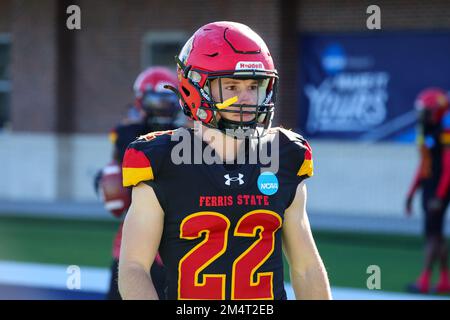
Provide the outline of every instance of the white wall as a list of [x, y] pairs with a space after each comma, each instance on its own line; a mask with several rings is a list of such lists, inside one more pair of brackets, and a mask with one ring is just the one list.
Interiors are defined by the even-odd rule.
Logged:
[[55, 201], [60, 200], [89, 201], [95, 201], [92, 180], [97, 169], [101, 168], [109, 161], [112, 150], [107, 135], [92, 135], [58, 136], [46, 134], [18, 134], [0, 133], [0, 199], [14, 201]]
[[[402, 216], [405, 197], [419, 161], [415, 145], [381, 143], [375, 144], [362, 144], [310, 141], [313, 151], [314, 167], [315, 171], [314, 175], [308, 182], [308, 207], [310, 211], [329, 213], [339, 213], [359, 215], [364, 214]], [[420, 197], [420, 193], [416, 194], [415, 209], [419, 211], [418, 201]]]

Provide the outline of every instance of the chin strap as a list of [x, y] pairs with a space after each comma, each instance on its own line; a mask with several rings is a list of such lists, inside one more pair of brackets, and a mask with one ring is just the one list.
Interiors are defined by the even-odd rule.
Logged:
[[252, 121], [245, 123], [244, 121], [243, 123], [239, 122], [232, 121], [222, 118], [218, 121], [217, 126], [217, 128], [225, 134], [227, 134], [237, 139], [242, 139], [248, 137], [249, 137], [248, 131], [255, 130], [257, 125], [256, 121]]

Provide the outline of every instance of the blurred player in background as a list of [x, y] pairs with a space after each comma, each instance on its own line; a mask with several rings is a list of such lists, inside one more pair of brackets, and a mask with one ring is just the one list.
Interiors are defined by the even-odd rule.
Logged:
[[172, 71], [164, 67], [155, 66], [147, 69], [140, 73], [135, 82], [133, 87], [135, 95], [135, 99], [134, 108], [130, 108], [128, 120], [115, 127], [110, 134], [110, 138], [115, 147], [113, 157], [117, 161], [121, 164], [124, 153], [129, 143], [135, 140], [138, 136], [155, 131], [162, 131], [177, 128], [185, 124], [185, 117], [180, 111], [178, 104], [176, 95], [163, 87], [168, 84], [171, 85], [177, 81], [176, 76]]
[[[140, 136], [155, 131], [174, 129], [184, 124], [184, 115], [181, 114], [176, 95], [163, 87], [167, 85], [176, 85], [176, 74], [165, 67], [154, 66], [147, 69], [138, 76], [134, 84], [135, 102], [128, 110], [127, 118], [122, 121], [110, 132], [110, 139], [113, 145], [113, 158], [111, 163], [102, 170], [96, 179], [98, 186], [97, 188], [101, 194], [106, 207], [114, 216], [121, 218], [125, 215], [131, 202], [131, 189], [122, 187], [122, 176], [121, 167], [124, 154], [128, 144]], [[122, 223], [113, 244], [113, 262], [111, 268], [111, 274], [110, 287], [106, 299], [115, 300], [120, 299], [117, 281], [121, 239], [122, 235]], [[155, 279], [155, 286], [160, 298], [164, 298], [165, 278], [164, 266], [158, 254], [151, 268], [152, 279]]]
[[[124, 157], [123, 168], [124, 185], [133, 186], [133, 200], [124, 225], [119, 270], [119, 288], [124, 299], [157, 299], [153, 281], [145, 271], [159, 249], [167, 271], [169, 299], [285, 299], [282, 251], [284, 249], [290, 268], [291, 281], [297, 299], [331, 299], [331, 294], [326, 272], [312, 236], [306, 212], [306, 187], [304, 180], [313, 175], [312, 151], [305, 139], [292, 131], [271, 127], [278, 76], [266, 44], [253, 30], [242, 24], [224, 21], [209, 24], [200, 28], [183, 47], [178, 59], [178, 85], [172, 89], [178, 94], [185, 113], [197, 121], [196, 130], [178, 130], [147, 135], [130, 144]], [[272, 171], [265, 171], [260, 159], [256, 164], [249, 161], [251, 151], [267, 147], [280, 165]], [[179, 142], [170, 138], [182, 133], [190, 145], [187, 163], [176, 164], [172, 154]], [[201, 157], [212, 148], [220, 159], [212, 164], [191, 162], [193, 158]], [[246, 161], [236, 163], [241, 154]]]
[[438, 293], [450, 293], [450, 284], [447, 259], [448, 259], [448, 250], [443, 230], [445, 214], [450, 198], [450, 121], [449, 98], [444, 90], [437, 88], [428, 88], [420, 93], [416, 100], [416, 108], [418, 112], [418, 145], [421, 158], [419, 166], [407, 197], [406, 206], [406, 214], [411, 216], [413, 196], [420, 187], [422, 191], [422, 207], [425, 214], [424, 219], [424, 229], [426, 242], [424, 256], [425, 254], [424, 269], [416, 281], [408, 286], [408, 291], [425, 293], [429, 293], [433, 267], [437, 261], [440, 267], [440, 273], [438, 282], [434, 290]]

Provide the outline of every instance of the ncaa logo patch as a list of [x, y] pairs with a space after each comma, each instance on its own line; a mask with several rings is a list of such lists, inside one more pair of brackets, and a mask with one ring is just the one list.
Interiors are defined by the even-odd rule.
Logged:
[[271, 195], [275, 194], [278, 190], [279, 185], [278, 182], [276, 175], [271, 172], [262, 172], [258, 178], [257, 182], [258, 188], [261, 193], [265, 195]]

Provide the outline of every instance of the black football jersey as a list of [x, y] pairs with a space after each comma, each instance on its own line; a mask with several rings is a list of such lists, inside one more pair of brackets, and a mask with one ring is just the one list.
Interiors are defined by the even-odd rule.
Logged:
[[[168, 289], [168, 299], [285, 299], [281, 235], [285, 210], [289, 207], [294, 198], [298, 184], [304, 179], [313, 175], [313, 166], [310, 146], [299, 134], [280, 128], [273, 128], [263, 138], [247, 140], [245, 147], [246, 164], [225, 165], [221, 163], [206, 164], [193, 158], [207, 151], [208, 145], [195, 135], [192, 130], [181, 129], [154, 133], [139, 138], [128, 147], [123, 164], [124, 186], [131, 186], [144, 182], [152, 187], [164, 212], [164, 227], [159, 252], [167, 269]], [[268, 170], [261, 159], [250, 161], [252, 152], [263, 146], [267, 148], [276, 147], [279, 151], [277, 168]], [[180, 152], [179, 130], [186, 130], [191, 149]], [[186, 160], [181, 163], [177, 155]]]
[[[155, 131], [155, 127], [148, 123], [150, 120], [147, 118], [139, 122], [128, 122], [122, 123], [116, 126], [110, 133], [110, 138], [117, 151], [117, 155], [119, 163], [122, 163], [125, 152], [129, 144], [135, 140], [140, 136], [144, 135], [153, 131]], [[164, 127], [164, 129], [175, 129], [175, 126], [172, 124], [165, 125], [163, 124], [158, 127]]]
[[129, 144], [135, 140], [140, 136], [150, 132], [150, 128], [149, 128], [142, 122], [132, 122], [130, 123], [118, 124], [109, 135], [114, 137], [111, 139], [117, 151], [117, 156], [120, 163], [122, 163], [125, 152]]

